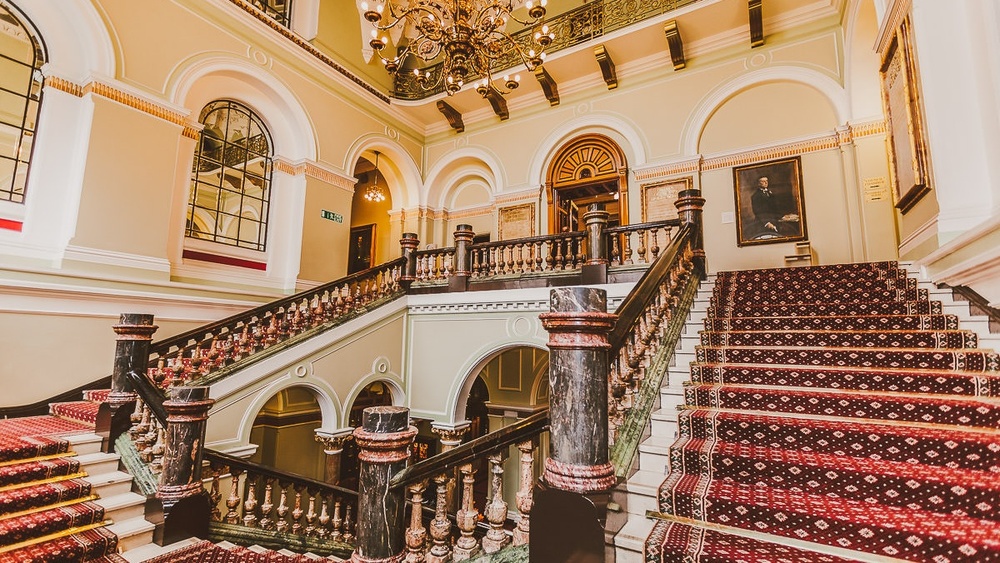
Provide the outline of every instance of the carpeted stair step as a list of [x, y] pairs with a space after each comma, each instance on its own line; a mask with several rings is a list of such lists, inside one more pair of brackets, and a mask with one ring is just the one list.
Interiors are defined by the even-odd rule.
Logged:
[[808, 387], [859, 390], [875, 392], [897, 392], [995, 397], [1000, 397], [1000, 374], [989, 374], [948, 370], [904, 370], [892, 369], [813, 366], [788, 366], [697, 363], [690, 366], [691, 381], [695, 383], [764, 386]]
[[797, 491], [714, 480], [705, 475], [670, 474], [661, 489], [661, 511], [668, 514], [818, 543], [903, 559], [923, 561], [975, 561], [984, 563], [1000, 560], [1000, 529], [994, 521], [942, 514], [918, 509], [889, 506]]
[[882, 301], [831, 303], [825, 302], [796, 302], [781, 304], [747, 305], [720, 307], [709, 307], [707, 313], [708, 317], [772, 317], [795, 316], [827, 316], [840, 315], [845, 316], [868, 315], [914, 315], [943, 314], [941, 301], [924, 301]]
[[873, 315], [770, 317], [706, 317], [704, 323], [705, 329], [711, 331], [766, 331], [770, 330], [783, 331], [791, 330], [814, 331], [845, 331], [852, 330], [865, 331], [888, 330], [958, 330], [960, 321], [956, 315]]
[[938, 513], [982, 519], [995, 519], [1000, 505], [1000, 479], [987, 472], [838, 455], [710, 440], [684, 439], [673, 444], [670, 449], [671, 468], [675, 472], [691, 475], [704, 474], [715, 480], [741, 483], [837, 497], [870, 503], [917, 509], [929, 508]]
[[883, 394], [873, 399], [870, 395], [853, 391], [749, 386], [702, 384], [690, 384], [685, 389], [686, 407], [754, 411], [765, 413], [786, 413], [799, 416], [821, 415], [831, 417], [914, 422], [939, 425], [951, 425], [967, 428], [995, 429], [1000, 427], [1000, 400], [944, 395]]
[[738, 346], [721, 347], [697, 346], [696, 351], [696, 361], [700, 363], [719, 363], [801, 365], [844, 367], [905, 368], [924, 369], [953, 369], [965, 371], [1000, 372], [1000, 355], [993, 351], [977, 349], [955, 350], [884, 348], [842, 348], [800, 347], [782, 348]]
[[8, 546], [75, 528], [102, 523], [104, 519], [104, 510], [100, 505], [88, 501], [51, 509], [34, 512], [21, 516], [0, 520], [0, 545]]
[[702, 331], [700, 337], [702, 346], [757, 346], [780, 347], [802, 346], [811, 347], [839, 347], [918, 348], [976, 349], [978, 345], [978, 337], [974, 332], [962, 330], [944, 331], [912, 330], [878, 331], [814, 331], [810, 330], [794, 331], [758, 330], [760, 331]]
[[112, 389], [95, 389], [93, 390], [85, 390], [82, 394], [82, 399], [85, 401], [101, 403], [107, 401]]
[[751, 299], [757, 293], [773, 293], [794, 294], [819, 290], [829, 290], [834, 287], [845, 291], [868, 290], [909, 290], [918, 288], [918, 283], [916, 279], [909, 277], [900, 270], [895, 277], [839, 279], [833, 284], [826, 280], [812, 277], [787, 279], [775, 279], [762, 284], [740, 279], [728, 278], [717, 279], [712, 286], [711, 295], [720, 297], [737, 294], [742, 294]]
[[975, 470], [1000, 474], [1000, 436], [995, 432], [956, 431], [954, 427], [932, 427], [909, 423], [879, 423], [844, 420], [819, 417], [806, 418], [700, 409], [678, 411], [680, 436], [778, 448], [795, 449], [842, 456], [867, 456], [882, 460]]
[[645, 543], [645, 561], [716, 563], [845, 563], [851, 560], [839, 557], [729, 534], [723, 532], [676, 521], [658, 520]]
[[104, 527], [96, 527], [88, 530], [9, 551], [0, 553], [0, 563], [121, 563], [127, 561], [115, 553], [118, 545], [118, 538]]
[[775, 290], [770, 288], [749, 293], [737, 291], [726, 293], [722, 292], [714, 294], [710, 300], [711, 306], [724, 308], [729, 307], [800, 302], [805, 303], [821, 302], [828, 303], [840, 303], [874, 301], [927, 301], [929, 296], [927, 289], [877, 289], [859, 288], [845, 291], [838, 288], [824, 287], [815, 289], [793, 290]]
[[0, 488], [35, 481], [40, 481], [78, 473], [82, 470], [80, 461], [74, 458], [57, 457], [51, 459], [35, 460], [20, 462], [15, 462], [0, 466]]
[[74, 502], [84, 499], [90, 500], [94, 498], [91, 483], [79, 478], [69, 479], [61, 476], [58, 481], [37, 483], [6, 487], [0, 490], [0, 520], [9, 519], [15, 514], [38, 510], [50, 506], [69, 502]]
[[89, 401], [75, 401], [67, 402], [53, 403], [49, 405], [49, 411], [51, 415], [75, 421], [92, 426], [95, 424], [100, 403]]
[[333, 560], [310, 554], [284, 554], [276, 551], [258, 547], [250, 548], [227, 543], [217, 544], [203, 540], [149, 559], [145, 559], [143, 563], [300, 563]]
[[834, 264], [798, 268], [770, 268], [719, 272], [715, 274], [717, 283], [729, 281], [799, 280], [815, 280], [819, 278], [830, 281], [842, 279], [880, 279], [888, 277], [906, 277], [906, 271], [899, 268], [898, 262], [881, 262]]

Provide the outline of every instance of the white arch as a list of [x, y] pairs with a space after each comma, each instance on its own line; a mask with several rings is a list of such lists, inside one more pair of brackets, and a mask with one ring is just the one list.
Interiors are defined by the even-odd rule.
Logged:
[[682, 154], [689, 155], [698, 154], [701, 135], [715, 111], [734, 96], [753, 87], [768, 83], [779, 82], [794, 82], [812, 87], [827, 98], [835, 111], [838, 123], [846, 123], [850, 116], [850, 106], [848, 95], [843, 86], [832, 78], [815, 70], [788, 66], [777, 66], [749, 72], [720, 85], [714, 90], [702, 98], [701, 103], [691, 113], [686, 121], [682, 135]]
[[354, 402], [360, 394], [362, 390], [372, 383], [377, 382], [383, 383], [389, 387], [393, 406], [403, 406], [406, 404], [404, 391], [398, 380], [399, 376], [391, 371], [384, 373], [377, 373], [373, 371], [357, 381], [348, 394], [343, 405], [341, 422], [339, 428], [346, 427], [349, 423], [350, 412]]
[[[370, 155], [375, 151], [381, 152], [380, 163], [380, 172], [386, 179], [392, 199], [392, 207], [397, 210], [419, 204], [423, 183], [418, 167], [408, 152], [394, 140], [379, 135], [367, 134], [357, 139], [347, 152], [342, 166], [348, 175], [353, 173], [356, 164], [363, 155]], [[386, 163], [385, 169], [381, 166]]]
[[22, 1], [13, 2], [31, 21], [41, 34], [48, 53], [48, 62], [44, 70], [44, 75], [55, 75], [82, 84], [90, 81], [94, 76], [115, 77], [116, 67], [116, 46], [113, 42], [109, 30], [91, 2], [82, 0], [54, 2]]
[[[507, 185], [507, 181], [504, 169], [495, 153], [480, 147], [464, 147], [448, 153], [448, 157], [440, 160], [433, 165], [427, 174], [426, 186], [430, 187], [424, 192], [427, 199], [424, 203], [429, 206], [443, 207], [448, 193], [455, 185], [459, 179], [470, 176], [481, 177], [490, 188], [491, 196], [495, 197]], [[437, 202], [430, 201], [432, 190], [437, 194]], [[488, 170], [489, 174], [483, 174], [483, 170]], [[433, 189], [439, 185], [441, 189]]]
[[304, 379], [283, 377], [257, 389], [254, 399], [247, 407], [240, 422], [235, 439], [242, 444], [249, 444], [250, 434], [257, 415], [267, 402], [273, 397], [282, 391], [293, 387], [304, 387], [313, 392], [321, 411], [321, 428], [339, 428], [341, 417], [340, 404], [335, 390], [321, 379], [310, 376]]
[[585, 115], [569, 122], [554, 130], [542, 140], [529, 166], [529, 179], [539, 185], [543, 184], [548, 166], [558, 150], [569, 140], [580, 135], [593, 133], [604, 134], [616, 142], [624, 153], [630, 168], [644, 165], [647, 160], [647, 149], [645, 139], [639, 134], [639, 128], [632, 123], [614, 115], [595, 113]]
[[489, 362], [502, 353], [508, 350], [524, 347], [548, 351], [543, 341], [513, 340], [496, 344], [474, 358], [466, 369], [461, 370], [462, 376], [455, 379], [446, 404], [445, 413], [452, 413], [452, 420], [438, 422], [454, 423], [466, 420], [466, 405], [470, 391], [479, 373]]
[[275, 156], [294, 162], [316, 160], [318, 143], [316, 129], [298, 97], [277, 77], [259, 66], [229, 55], [214, 54], [184, 61], [175, 68], [168, 79], [167, 96], [173, 103], [191, 110], [195, 117], [205, 105], [220, 98], [235, 99], [251, 107], [265, 123], [274, 143]]

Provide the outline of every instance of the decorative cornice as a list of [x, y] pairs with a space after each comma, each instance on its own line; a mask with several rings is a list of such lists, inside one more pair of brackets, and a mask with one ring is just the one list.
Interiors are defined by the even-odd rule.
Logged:
[[275, 159], [275, 170], [284, 173], [295, 176], [304, 175], [317, 179], [333, 186], [353, 193], [356, 185], [356, 179], [350, 177], [346, 177], [336, 172], [323, 167], [314, 162], [305, 162], [293, 163], [280, 159]]
[[494, 199], [494, 204], [498, 206], [515, 203], [530, 202], [538, 201], [540, 194], [540, 189], [536, 189], [532, 190], [523, 190], [518, 192], [498, 194]]
[[909, 12], [912, 4], [912, 0], [891, 0], [889, 5], [886, 10], [885, 15], [881, 23], [876, 41], [875, 49], [879, 54], [881, 58], [884, 58], [886, 50], [888, 49], [896, 32]]
[[643, 181], [653, 179], [657, 179], [669, 176], [695, 173], [700, 169], [701, 159], [700, 154], [698, 157], [686, 160], [634, 170], [634, 176], [636, 180]]
[[473, 208], [469, 208], [456, 211], [452, 211], [444, 210], [436, 212], [433, 218], [436, 219], [462, 219], [470, 217], [477, 217], [492, 214], [495, 208], [491, 205], [486, 205]]
[[737, 166], [782, 158], [837, 148], [840, 144], [840, 138], [838, 134], [824, 136], [770, 147], [765, 147], [749, 151], [708, 158], [703, 161], [701, 169], [704, 171]]
[[337, 63], [331, 58], [302, 38], [244, 0], [228, 0], [233, 4], [243, 10], [298, 46], [303, 49], [326, 65], [386, 103], [390, 103], [390, 98], [367, 83]]
[[188, 116], [150, 100], [127, 92], [115, 86], [95, 80], [82, 85], [61, 77], [49, 75], [45, 79], [45, 85], [81, 98], [87, 94], [97, 95], [117, 102], [142, 112], [183, 127], [185, 136], [197, 139], [200, 129], [186, 121]]
[[872, 121], [849, 125], [852, 137], [856, 139], [862, 137], [877, 135], [883, 135], [887, 133], [887, 124], [885, 120], [872, 120]]
[[45, 78], [44, 85], [78, 97], [82, 97], [84, 93], [84, 87], [71, 81], [55, 76], [47, 76]]
[[203, 127], [197, 127], [190, 124], [185, 124], [181, 135], [194, 140], [198, 140]]

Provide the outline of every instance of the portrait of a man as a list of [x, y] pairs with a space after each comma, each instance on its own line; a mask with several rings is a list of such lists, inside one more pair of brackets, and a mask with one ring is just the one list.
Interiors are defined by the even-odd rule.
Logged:
[[801, 185], [800, 158], [795, 158], [780, 160], [734, 168], [737, 215], [737, 246], [805, 240], [806, 236]]

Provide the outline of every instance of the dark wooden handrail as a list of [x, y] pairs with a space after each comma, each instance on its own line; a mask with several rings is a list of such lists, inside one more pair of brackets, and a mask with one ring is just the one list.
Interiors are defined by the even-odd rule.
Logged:
[[616, 227], [605, 228], [604, 233], [607, 235], [614, 235], [624, 233], [629, 233], [644, 230], [648, 230], [667, 227], [680, 227], [682, 222], [678, 219], [663, 220], [634, 224], [623, 225]]
[[333, 289], [355, 281], [361, 280], [373, 270], [380, 270], [397, 265], [402, 266], [406, 263], [406, 258], [399, 258], [394, 260], [350, 275], [327, 283], [265, 304], [257, 307], [193, 329], [166, 339], [154, 342], [151, 346], [151, 354], [161, 355], [173, 348], [183, 348], [192, 339], [198, 340], [202, 336], [208, 333], [214, 333], [220, 329], [233, 324], [256, 317], [263, 317], [267, 312], [283, 307], [288, 308], [293, 302], [298, 303], [307, 297]]
[[573, 231], [567, 232], [512, 239], [486, 242], [469, 245], [470, 250], [479, 249], [508, 246], [520, 244], [528, 244], [537, 242], [558, 241], [569, 239], [586, 237], [586, 231]]
[[166, 428], [167, 422], [167, 414], [163, 406], [163, 402], [167, 399], [162, 390], [158, 388], [143, 374], [139, 374], [134, 371], [128, 371], [126, 376], [133, 390], [150, 410], [152, 415], [154, 416], [161, 427]]
[[204, 453], [204, 459], [214, 465], [225, 465], [232, 469], [237, 469], [241, 472], [248, 473], [285, 483], [292, 483], [314, 492], [323, 491], [335, 492], [341, 495], [351, 497], [357, 497], [357, 491], [338, 486], [290, 472], [286, 472], [245, 460], [216, 450], [206, 449]]
[[393, 476], [389, 483], [389, 488], [398, 488], [443, 473], [480, 458], [485, 454], [531, 439], [547, 429], [549, 425], [549, 410], [546, 408], [516, 423], [456, 447], [451, 450], [431, 457], [408, 467]]
[[681, 250], [693, 231], [692, 225], [686, 223], [681, 226], [677, 236], [673, 238], [670, 245], [647, 270], [639, 281], [617, 309], [618, 319], [608, 338], [612, 350], [616, 350], [621, 347], [629, 333], [632, 326], [645, 309], [649, 301], [657, 294], [662, 279], [674, 266], [681, 256]]

